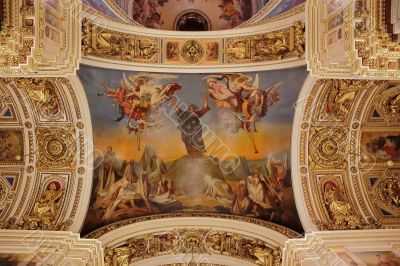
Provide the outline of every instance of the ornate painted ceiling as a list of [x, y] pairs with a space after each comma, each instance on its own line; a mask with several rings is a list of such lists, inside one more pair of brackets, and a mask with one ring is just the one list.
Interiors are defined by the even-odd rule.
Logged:
[[92, 9], [114, 19], [128, 23], [149, 28], [157, 29], [183, 31], [200, 31], [223, 30], [235, 28], [250, 22], [261, 21], [286, 12], [299, 6], [304, 3], [304, 0], [286, 0], [282, 1], [272, 0], [186, 0], [159, 0], [155, 1], [151, 0], [82, 0], [87, 9]]
[[389, 265], [400, 265], [400, 141], [399, 14], [400, 0], [297, 1], [289, 0], [251, 1], [177, 0], [159, 1], [83, 0], [2, 0], [1, 4], [0, 65], [0, 265], [57, 265]]

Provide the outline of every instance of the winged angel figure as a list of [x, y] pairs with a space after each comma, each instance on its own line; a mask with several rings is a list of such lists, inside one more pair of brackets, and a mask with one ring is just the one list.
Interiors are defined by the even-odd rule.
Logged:
[[241, 129], [245, 131], [251, 140], [254, 147], [255, 153], [258, 153], [257, 147], [253, 135], [257, 131], [256, 124], [260, 119], [266, 115], [270, 106], [271, 106], [280, 99], [277, 90], [281, 83], [279, 83], [264, 89], [260, 89], [259, 82], [259, 77], [257, 73], [254, 79], [250, 76], [236, 73], [230, 74], [218, 74], [206, 76], [204, 79], [208, 86], [208, 93], [215, 102], [217, 107], [226, 112], [220, 112], [224, 116], [225, 125], [232, 133], [236, 133]]
[[118, 122], [122, 121], [125, 117], [129, 120], [127, 121], [128, 133], [134, 133], [138, 138], [138, 150], [140, 150], [140, 135], [146, 130], [156, 127], [163, 121], [160, 118], [160, 107], [172, 98], [176, 91], [180, 90], [182, 86], [175, 82], [163, 83], [162, 80], [169, 80], [179, 78], [174, 75], [140, 73], [127, 77], [124, 72], [121, 82], [121, 85], [115, 89], [111, 89], [103, 83], [100, 83], [106, 91], [97, 95], [100, 96], [106, 96], [114, 100], [119, 109], [120, 116], [115, 120]]

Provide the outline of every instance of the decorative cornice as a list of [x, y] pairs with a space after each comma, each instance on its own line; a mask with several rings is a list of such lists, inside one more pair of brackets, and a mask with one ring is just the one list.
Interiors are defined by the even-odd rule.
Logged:
[[300, 237], [301, 235], [294, 231], [285, 227], [269, 222], [261, 220], [248, 217], [241, 216], [237, 216], [225, 214], [205, 213], [170, 213], [168, 214], [150, 215], [121, 221], [113, 223], [98, 229], [84, 236], [86, 238], [99, 238], [104, 235], [116, 229], [129, 225], [147, 221], [156, 220], [161, 220], [167, 218], [184, 218], [186, 217], [191, 218], [195, 217], [202, 218], [219, 218], [223, 219], [239, 221], [253, 224], [257, 225], [273, 230], [290, 238]]
[[186, 37], [161, 37], [157, 35], [133, 33], [108, 29], [95, 22], [85, 18], [82, 25], [82, 52], [86, 63], [93, 61], [94, 66], [102, 62], [110, 66], [123, 64], [131, 67], [145, 66], [152, 68], [158, 68], [171, 66], [176, 67], [185, 64], [185, 69], [192, 68], [222, 68], [240, 66], [275, 65], [281, 62], [285, 64], [301, 61], [304, 56], [305, 47], [304, 36], [304, 25], [300, 20], [281, 29], [258, 34], [244, 35], [238, 37], [204, 37], [195, 39]]
[[251, 262], [257, 265], [267, 265], [276, 266], [281, 265], [282, 260], [280, 247], [276, 247], [272, 246], [267, 242], [240, 234], [231, 232], [208, 229], [198, 229], [188, 228], [182, 229], [170, 230], [137, 236], [125, 240], [122, 244], [118, 243], [110, 247], [105, 247], [105, 266], [110, 266], [114, 265], [118, 262], [122, 265], [127, 265], [148, 259], [171, 254], [185, 254], [189, 255], [198, 254], [218, 255], [241, 260]]

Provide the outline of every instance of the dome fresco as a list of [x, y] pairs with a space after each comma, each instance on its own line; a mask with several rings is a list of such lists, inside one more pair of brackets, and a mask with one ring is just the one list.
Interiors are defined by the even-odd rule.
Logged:
[[[253, 17], [257, 14], [261, 15], [257, 20], [263, 21], [279, 15], [285, 12], [304, 4], [306, 0], [280, 0], [277, 4], [268, 0], [138, 0], [82, 0], [84, 4], [91, 7], [100, 12], [113, 19], [120, 20], [129, 20], [149, 28], [179, 31], [199, 31], [222, 30], [231, 29], [239, 26]], [[261, 13], [268, 4], [275, 5], [267, 12]]]
[[81, 66], [78, 74], [86, 91], [92, 118], [95, 154], [92, 198], [84, 229], [84, 234], [113, 222], [145, 215], [165, 213], [218, 213], [240, 215], [271, 221], [302, 232], [295, 206], [291, 182], [290, 149], [294, 107], [298, 93], [308, 73], [304, 67], [285, 70], [229, 74], [163, 74], [122, 71]]
[[[221, 30], [235, 28], [253, 16], [269, 3], [269, 0], [111, 0], [117, 7], [113, 7], [121, 10], [126, 16], [146, 27], [167, 30], [192, 31]], [[91, 6], [97, 10], [111, 16], [115, 16], [118, 12], [113, 13], [110, 9], [108, 4], [103, 0], [84, 0], [83, 2]]]
[[[260, 10], [264, 5], [268, 3], [268, 0], [115, 0], [116, 4], [131, 18], [146, 27], [168, 30], [198, 31], [211, 30], [220, 30], [233, 28], [238, 26], [242, 23], [247, 20]], [[185, 27], [179, 27], [178, 22], [184, 20], [186, 24]], [[205, 27], [200, 27], [197, 25], [206, 23], [209, 24]]]

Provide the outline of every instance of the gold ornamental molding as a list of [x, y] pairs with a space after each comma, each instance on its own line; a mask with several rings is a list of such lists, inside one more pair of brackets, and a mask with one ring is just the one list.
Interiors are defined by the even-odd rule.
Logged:
[[145, 63], [157, 63], [159, 60], [159, 54], [160, 50], [159, 45], [159, 39], [122, 33], [120, 32], [107, 30], [96, 25], [84, 19], [82, 23], [82, 52], [84, 56], [90, 55], [92, 56], [105, 58], [119, 61], [123, 61]]
[[153, 265], [170, 264], [186, 262], [198, 263], [205, 262], [212, 264], [235, 265], [281, 265], [282, 249], [286, 240], [301, 237], [298, 233], [284, 227], [268, 222], [246, 217], [218, 214], [188, 213], [173, 213], [141, 217], [114, 223], [99, 229], [84, 237], [100, 239], [104, 248], [105, 265], [114, 265], [119, 262], [123, 265]]
[[[128, 265], [150, 258], [168, 255], [185, 254], [189, 255], [196, 254], [220, 255], [245, 261], [250, 262], [256, 265], [265, 265], [278, 266], [282, 265], [282, 256], [280, 248], [271, 246], [270, 244], [261, 240], [236, 233], [209, 229], [183, 229], [167, 230], [144, 235], [138, 236], [124, 240], [124, 244], [105, 248], [104, 266], [121, 265]], [[194, 258], [191, 262], [197, 264]]]
[[308, 77], [296, 107], [293, 141], [293, 155], [292, 160], [295, 177], [293, 182], [298, 184], [295, 194], [296, 201], [305, 231], [383, 228], [398, 228], [400, 223], [399, 187], [400, 161], [400, 136], [399, 115], [400, 82], [394, 81], [313, 79]]
[[302, 57], [305, 50], [304, 29], [304, 25], [301, 21], [294, 23], [294, 26], [281, 30], [253, 36], [250, 38], [246, 36], [234, 38], [229, 38], [225, 40], [225, 48], [224, 52], [227, 63], [235, 64], [250, 63], [279, 60], [295, 57]]
[[82, 36], [81, 41], [83, 58], [82, 63], [101, 67], [124, 69], [143, 69], [155, 71], [176, 71], [180, 72], [219, 71], [223, 68], [235, 69], [240, 67], [241, 72], [245, 66], [251, 70], [268, 67], [273, 68], [284, 68], [304, 64], [305, 43], [304, 32], [304, 23], [300, 21], [287, 21], [277, 29], [268, 31], [258, 29], [253, 34], [245, 33], [239, 28], [237, 34], [230, 34], [226, 36], [213, 33], [204, 33], [199, 37], [174, 32], [166, 34], [162, 31], [139, 28], [132, 26], [124, 26], [120, 23], [112, 22], [104, 23], [87, 14], [82, 23]]
[[81, 1], [76, 0], [68, 1], [65, 0], [48, 2], [36, 0], [3, 0], [4, 6], [2, 7], [4, 12], [4, 24], [0, 32], [0, 48], [2, 52], [0, 56], [0, 76], [43, 75], [62, 75], [74, 73], [77, 68], [80, 54], [79, 45], [80, 24], [79, 15], [81, 8]]
[[85, 96], [77, 78], [52, 78], [4, 78], [0, 79], [0, 189], [0, 228], [7, 229], [46, 230], [68, 230], [78, 232], [85, 217], [89, 197], [85, 191], [91, 187], [91, 171], [87, 170], [91, 162], [91, 129], [87, 104]]
[[306, 2], [306, 14], [308, 23], [306, 28], [307, 49], [307, 53], [306, 57], [311, 74], [323, 78], [361, 78], [359, 77], [372, 78], [397, 79], [400, 75], [400, 46], [398, 42], [392, 41], [385, 22], [385, 0], [354, 0], [333, 2], [325, 1], [312, 0]]

